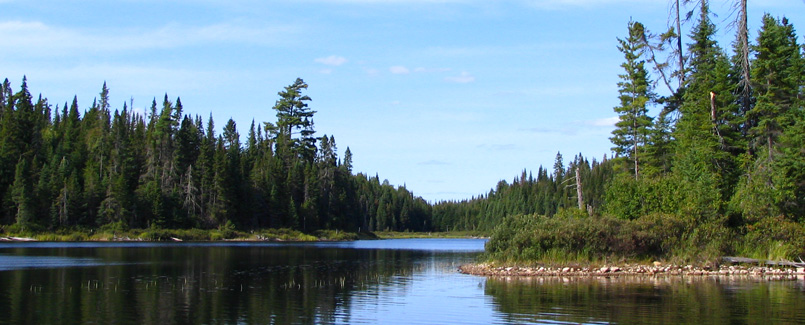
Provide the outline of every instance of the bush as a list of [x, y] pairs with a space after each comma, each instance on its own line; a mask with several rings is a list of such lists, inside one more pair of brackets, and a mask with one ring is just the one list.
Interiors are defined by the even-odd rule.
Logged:
[[110, 223], [102, 225], [99, 229], [100, 232], [117, 233], [122, 233], [128, 231], [129, 229], [128, 225], [123, 221], [118, 221], [116, 222]]
[[578, 259], [591, 260], [609, 257], [618, 252], [612, 250], [619, 247], [617, 234], [625, 221], [611, 218], [586, 217], [586, 214], [567, 210], [563, 210], [553, 217], [531, 215], [506, 217], [500, 225], [493, 230], [492, 236], [486, 247], [487, 254], [491, 259], [512, 262], [572, 260]]
[[337, 230], [319, 230], [315, 232], [315, 236], [322, 240], [341, 241], [358, 240], [359, 238], [358, 234], [354, 233], [341, 231]]
[[218, 226], [218, 231], [220, 235], [223, 239], [230, 239], [235, 237], [236, 233], [235, 231], [236, 229], [235, 225], [229, 220], [227, 220], [223, 225]]
[[738, 247], [739, 254], [759, 259], [780, 260], [786, 259], [790, 260], [794, 260], [805, 256], [805, 225], [780, 216], [781, 217], [769, 217], [763, 218], [755, 223], [748, 225], [744, 228], [743, 244]]
[[587, 217], [582, 211], [569, 209], [561, 211], [553, 217], [531, 215], [506, 217], [500, 225], [493, 230], [492, 237], [486, 246], [487, 258], [495, 261], [508, 262], [593, 262], [608, 259], [620, 260], [659, 259], [672, 259], [688, 261], [705, 262], [713, 261], [731, 249], [730, 244], [734, 238], [733, 232], [718, 220], [712, 220], [695, 226], [691, 219], [671, 214], [655, 213], [632, 220], [609, 217]]
[[653, 213], [625, 223], [620, 234], [620, 238], [619, 242], [622, 246], [617, 250], [625, 253], [630, 251], [630, 255], [644, 257], [661, 258], [670, 255], [680, 245], [683, 236], [690, 227], [689, 223], [684, 219], [671, 214], [657, 213]]

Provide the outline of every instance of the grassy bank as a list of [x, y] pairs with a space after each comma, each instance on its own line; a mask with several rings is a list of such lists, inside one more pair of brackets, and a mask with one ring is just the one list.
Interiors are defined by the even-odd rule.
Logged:
[[30, 238], [39, 241], [218, 241], [222, 240], [239, 241], [343, 241], [367, 239], [439, 238], [471, 238], [484, 237], [484, 233], [467, 231], [451, 232], [394, 232], [388, 231], [371, 233], [363, 232], [359, 233], [336, 230], [320, 230], [309, 233], [285, 228], [281, 229], [265, 229], [250, 231], [240, 231], [231, 226], [225, 226], [214, 229], [164, 229], [158, 228], [130, 229], [113, 224], [96, 229], [74, 228], [67, 228], [54, 231], [30, 230], [23, 230], [17, 229], [13, 226], [0, 227], [0, 237]]
[[0, 228], [0, 237], [30, 238], [39, 241], [219, 241], [223, 240], [238, 241], [340, 241], [364, 239], [377, 239], [378, 237], [371, 233], [357, 233], [332, 230], [321, 230], [310, 233], [306, 233], [299, 231], [285, 228], [281, 229], [264, 229], [245, 232], [236, 230], [231, 227], [221, 227], [217, 229], [161, 229], [157, 228], [135, 229], [125, 229], [110, 227], [102, 227], [98, 229], [71, 228], [54, 231], [34, 231], [28, 230], [22, 231], [9, 227], [5, 227], [10, 229]]
[[668, 214], [654, 214], [629, 220], [603, 216], [589, 217], [584, 213], [574, 209], [562, 211], [553, 217], [529, 215], [508, 217], [496, 227], [486, 248], [486, 261], [498, 265], [604, 265], [614, 263], [641, 263], [648, 264], [657, 261], [671, 263], [700, 265], [717, 264], [722, 256], [741, 256], [764, 260], [796, 260], [805, 254], [805, 227], [801, 224], [782, 218], [769, 218], [765, 221], [742, 227], [729, 227], [725, 219], [715, 218], [705, 221]]
[[489, 237], [488, 233], [477, 231], [461, 231], [439, 232], [402, 232], [384, 231], [375, 232], [373, 233], [382, 239], [395, 239], [418, 238], [480, 238]]

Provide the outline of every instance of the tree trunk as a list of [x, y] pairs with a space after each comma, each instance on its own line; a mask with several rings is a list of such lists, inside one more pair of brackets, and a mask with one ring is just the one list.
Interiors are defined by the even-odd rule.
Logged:
[[682, 39], [681, 23], [680, 10], [680, 1], [676, 0], [676, 18], [677, 40], [678, 53], [679, 73], [679, 90], [683, 87], [685, 80], [684, 55], [683, 56]]
[[579, 166], [577, 165], [575, 172], [577, 193], [578, 206], [580, 210], [585, 210], [583, 198], [582, 193], [582, 185]]

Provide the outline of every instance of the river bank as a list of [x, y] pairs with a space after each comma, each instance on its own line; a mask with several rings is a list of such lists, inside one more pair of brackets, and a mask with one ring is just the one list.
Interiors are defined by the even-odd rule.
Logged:
[[228, 229], [132, 229], [111, 231], [107, 230], [82, 230], [66, 230], [54, 232], [24, 233], [12, 233], [0, 234], [0, 242], [50, 241], [55, 242], [106, 241], [243, 241], [265, 242], [263, 241], [288, 242], [336, 241], [384, 239], [431, 238], [484, 238], [477, 233], [463, 232], [348, 232], [337, 230], [320, 230], [308, 233], [290, 229], [265, 229], [250, 231], [239, 231]]
[[787, 280], [798, 279], [805, 280], [805, 267], [783, 267], [748, 265], [722, 265], [715, 267], [687, 265], [664, 265], [656, 261], [653, 265], [642, 265], [600, 266], [572, 267], [568, 266], [558, 267], [536, 266], [532, 267], [514, 266], [495, 266], [487, 263], [462, 265], [458, 268], [461, 273], [480, 276], [501, 277], [598, 277], [643, 276], [724, 276], [759, 277], [772, 279]]

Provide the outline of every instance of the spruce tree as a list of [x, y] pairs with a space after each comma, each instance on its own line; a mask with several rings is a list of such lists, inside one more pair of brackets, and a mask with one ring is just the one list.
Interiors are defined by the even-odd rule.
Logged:
[[722, 179], [722, 169], [716, 162], [724, 160], [717, 124], [716, 112], [720, 97], [724, 95], [719, 84], [719, 69], [726, 61], [721, 49], [714, 39], [716, 31], [715, 26], [711, 21], [709, 8], [706, 1], [702, 1], [698, 23], [693, 29], [691, 37], [693, 41], [689, 46], [691, 57], [689, 68], [690, 73], [686, 81], [685, 91], [680, 109], [681, 114], [673, 134], [675, 141], [674, 160], [673, 165], [674, 171], [684, 182], [683, 190], [679, 193], [683, 198], [685, 209], [682, 213], [696, 217], [713, 217], [720, 207], [721, 197], [720, 187]]
[[628, 161], [635, 179], [639, 178], [640, 168], [649, 134], [649, 128], [651, 124], [651, 118], [647, 115], [648, 109], [647, 107], [653, 96], [647, 72], [644, 66], [645, 61], [641, 60], [645, 45], [641, 40], [645, 38], [643, 25], [638, 22], [629, 22], [628, 29], [629, 36], [625, 39], [618, 39], [619, 44], [618, 48], [624, 55], [626, 61], [620, 65], [624, 70], [624, 74], [618, 75], [622, 81], [618, 82], [620, 105], [614, 108], [615, 112], [619, 114], [619, 120], [616, 124], [616, 129], [612, 131], [613, 135], [610, 139], [615, 146], [611, 149], [619, 155], [625, 157]]
[[765, 147], [769, 159], [773, 159], [775, 142], [786, 128], [794, 124], [794, 119], [793, 115], [800, 101], [801, 89], [803, 82], [803, 60], [800, 47], [797, 43], [797, 38], [793, 26], [784, 18], [780, 21], [767, 14], [763, 17], [763, 23], [755, 48], [757, 56], [753, 62], [752, 77], [754, 81], [753, 85], [756, 91], [756, 105], [747, 113], [753, 127], [749, 130], [753, 140], [752, 145], [756, 148]]

